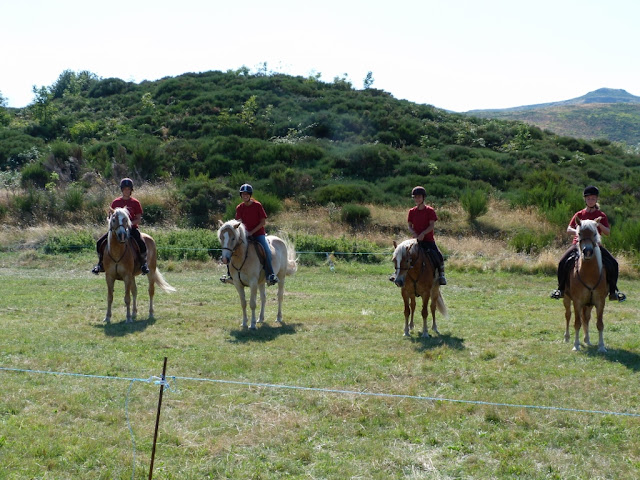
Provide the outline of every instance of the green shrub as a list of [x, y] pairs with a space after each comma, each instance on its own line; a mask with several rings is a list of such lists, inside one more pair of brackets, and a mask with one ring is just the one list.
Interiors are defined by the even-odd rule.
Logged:
[[35, 162], [24, 166], [21, 172], [21, 184], [22, 188], [29, 188], [33, 187], [40, 188], [44, 188], [50, 178], [49, 173], [42, 164]]
[[210, 179], [205, 175], [200, 175], [184, 182], [179, 189], [178, 194], [182, 209], [186, 214], [191, 225], [197, 227], [204, 227], [212, 224], [215, 219], [214, 214], [222, 214], [225, 210], [228, 198], [232, 197], [232, 193], [230, 189], [218, 181]]
[[488, 212], [488, 197], [486, 192], [479, 190], [471, 191], [470, 189], [466, 189], [461, 196], [461, 204], [464, 210], [467, 214], [470, 221], [472, 221]]
[[316, 235], [297, 234], [289, 236], [295, 245], [302, 264], [316, 264], [321, 261], [325, 261], [328, 254], [332, 254], [337, 258], [341, 258], [349, 261], [354, 260], [369, 263], [379, 263], [387, 258], [384, 252], [376, 253], [381, 251], [374, 243], [364, 240], [359, 241], [351, 237], [329, 238]]
[[342, 207], [341, 212], [341, 220], [355, 227], [364, 225], [370, 221], [371, 217], [371, 213], [369, 209], [365, 206], [353, 204], [347, 204]]
[[543, 233], [519, 232], [512, 237], [508, 242], [508, 243], [516, 252], [529, 254], [542, 252], [541, 251], [553, 243], [555, 236], [553, 233]]
[[270, 216], [274, 215], [282, 211], [283, 206], [281, 201], [277, 196], [266, 193], [261, 193], [258, 197], [254, 197], [262, 204], [267, 215]]
[[69, 212], [76, 212], [82, 210], [84, 205], [84, 192], [82, 188], [78, 185], [73, 184], [67, 189], [63, 195], [63, 201], [64, 209]]
[[27, 214], [31, 215], [35, 213], [36, 208], [42, 203], [43, 199], [41, 192], [39, 192], [32, 188], [30, 188], [26, 194], [17, 195], [13, 197], [13, 203], [19, 212], [23, 214]]
[[357, 184], [342, 183], [338, 184], [333, 184], [318, 188], [312, 194], [312, 198], [319, 204], [324, 205], [330, 202], [341, 204], [356, 202], [363, 202], [369, 199], [371, 195], [371, 186], [364, 184]]
[[640, 252], [640, 223], [636, 220], [624, 220], [616, 225], [612, 225], [610, 236], [604, 240], [608, 249], [618, 252], [622, 251], [639, 254]]
[[79, 252], [85, 249], [94, 249], [95, 241], [91, 235], [85, 231], [75, 231], [71, 230], [66, 233], [59, 233], [50, 235], [45, 242], [43, 248], [45, 254], [53, 254]]
[[154, 225], [162, 222], [167, 219], [170, 215], [166, 211], [163, 205], [155, 203], [150, 203], [144, 207], [143, 217], [144, 223], [150, 225]]
[[207, 229], [191, 229], [187, 230], [175, 230], [167, 233], [161, 232], [152, 233], [157, 246], [158, 258], [164, 260], [174, 259], [177, 260], [183, 259], [205, 261], [219, 256], [220, 249], [220, 245], [215, 231]]

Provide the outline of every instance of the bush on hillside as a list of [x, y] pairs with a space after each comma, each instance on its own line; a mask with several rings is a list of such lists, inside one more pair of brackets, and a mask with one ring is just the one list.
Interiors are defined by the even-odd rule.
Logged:
[[463, 210], [467, 213], [469, 220], [473, 222], [473, 221], [488, 212], [488, 196], [486, 192], [479, 190], [474, 190], [466, 189], [463, 193], [460, 199]]
[[50, 177], [49, 173], [40, 162], [35, 162], [27, 165], [21, 170], [21, 186], [26, 189], [35, 187], [43, 189], [49, 181]]
[[371, 213], [369, 209], [365, 206], [353, 204], [347, 204], [342, 207], [341, 212], [341, 220], [346, 223], [347, 223], [353, 227], [361, 227], [369, 222], [371, 218]]
[[218, 181], [210, 179], [204, 175], [199, 176], [188, 180], [179, 187], [178, 195], [181, 206], [188, 219], [188, 223], [196, 227], [206, 227], [212, 225], [215, 219], [215, 214], [221, 215], [225, 210], [227, 201], [232, 196], [232, 192], [229, 188]]

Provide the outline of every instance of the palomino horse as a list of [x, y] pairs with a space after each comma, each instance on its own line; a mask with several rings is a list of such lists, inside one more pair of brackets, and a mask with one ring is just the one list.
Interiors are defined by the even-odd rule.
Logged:
[[[256, 300], [258, 288], [260, 290], [261, 306], [258, 323], [263, 323], [266, 299], [265, 284], [265, 275], [262, 263], [257, 251], [258, 246], [256, 243], [250, 244], [245, 227], [242, 223], [236, 220], [231, 220], [225, 223], [219, 222], [218, 236], [222, 250], [222, 262], [230, 266], [229, 270], [234, 284], [239, 295], [243, 313], [242, 327], [246, 329], [248, 320], [246, 308], [247, 304], [244, 289], [247, 285], [250, 289], [250, 306], [252, 314], [250, 329], [256, 329]], [[297, 270], [297, 260], [294, 247], [287, 241], [272, 235], [268, 235], [267, 240], [271, 247], [273, 272], [278, 276], [278, 305], [277, 322], [282, 324], [282, 304], [284, 293], [285, 276], [294, 274]]]
[[[103, 262], [108, 290], [107, 301], [107, 311], [104, 321], [110, 324], [115, 280], [123, 280], [125, 285], [125, 295], [124, 299], [127, 309], [126, 323], [129, 323], [136, 319], [137, 307], [136, 303], [137, 291], [135, 276], [141, 273], [138, 255], [133, 246], [135, 240], [130, 238], [131, 223], [126, 208], [116, 208], [109, 218], [109, 232]], [[157, 260], [155, 241], [148, 235], [140, 233], [147, 247], [149, 291], [149, 318], [153, 318], [153, 299], [156, 283], [164, 292], [174, 292], [175, 288], [168, 284], [156, 266]], [[134, 297], [131, 310], [130, 296]]]
[[423, 300], [422, 310], [423, 328], [422, 337], [429, 338], [427, 323], [429, 299], [431, 303], [430, 307], [432, 318], [432, 330], [439, 334], [437, 327], [435, 314], [436, 309], [446, 317], [447, 309], [440, 291], [440, 286], [436, 277], [437, 273], [424, 251], [415, 239], [410, 239], [398, 244], [393, 242], [395, 249], [392, 260], [395, 267], [395, 274], [390, 278], [397, 286], [401, 287], [401, 291], [404, 302], [404, 313], [405, 319], [404, 336], [410, 336], [410, 332], [414, 327], [414, 314], [416, 306], [416, 296], [421, 296]]
[[579, 257], [569, 276], [569, 288], [565, 289], [564, 301], [566, 325], [564, 340], [568, 342], [570, 337], [569, 328], [571, 313], [571, 306], [573, 302], [575, 337], [573, 351], [580, 351], [579, 331], [582, 325], [584, 328], [584, 343], [590, 346], [589, 329], [592, 307], [596, 307], [597, 321], [597, 328], [599, 333], [598, 352], [606, 352], [603, 337], [603, 313], [608, 291], [606, 272], [603, 266], [599, 244], [601, 240], [598, 231], [599, 218], [595, 220], [581, 220], [576, 217], [577, 227]]

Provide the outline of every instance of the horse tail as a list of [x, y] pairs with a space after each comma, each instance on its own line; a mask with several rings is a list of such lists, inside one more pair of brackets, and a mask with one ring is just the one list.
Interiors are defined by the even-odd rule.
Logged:
[[442, 295], [438, 287], [438, 296], [436, 302], [437, 310], [445, 317], [449, 316], [448, 315], [448, 311]]
[[164, 278], [160, 271], [156, 267], [155, 273], [153, 277], [153, 281], [165, 292], [168, 293], [174, 292], [177, 290], [167, 282]]
[[298, 266], [298, 256], [297, 256], [294, 243], [290, 239], [284, 232], [280, 232], [279, 235], [286, 248], [287, 258], [286, 275], [293, 275], [297, 272]]

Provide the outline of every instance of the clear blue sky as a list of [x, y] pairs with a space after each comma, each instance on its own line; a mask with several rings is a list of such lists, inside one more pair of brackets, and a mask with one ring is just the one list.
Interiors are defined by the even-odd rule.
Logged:
[[103, 78], [114, 77], [136, 82], [193, 72], [236, 69], [244, 65], [255, 71], [265, 62], [269, 71], [307, 76], [320, 72], [323, 82], [345, 74], [355, 87], [361, 88], [368, 71], [373, 72], [374, 86], [400, 98], [457, 111], [485, 108], [501, 108], [571, 99], [601, 87], [620, 88], [640, 97], [640, 63], [638, 59], [640, 7], [639, 0], [323, 0], [309, 3], [299, 0], [111, 0], [104, 2], [88, 0], [0, 0], [0, 91], [12, 107], [23, 107], [33, 101], [32, 86], [50, 86], [64, 70], [88, 70]]

